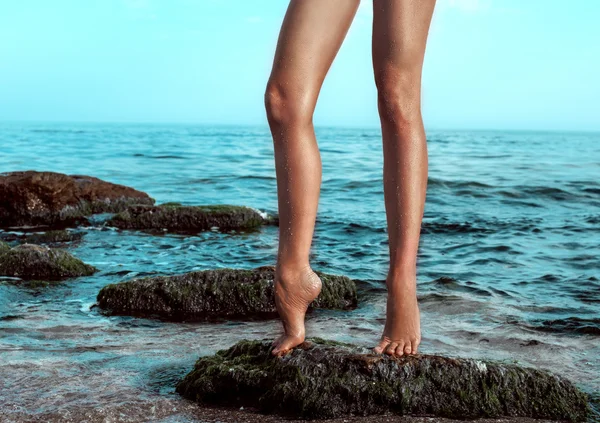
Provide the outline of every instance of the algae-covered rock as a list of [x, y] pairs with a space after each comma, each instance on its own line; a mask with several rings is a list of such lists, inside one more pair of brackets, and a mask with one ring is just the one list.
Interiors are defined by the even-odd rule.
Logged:
[[[109, 314], [158, 317], [177, 320], [182, 319], [190, 320], [221, 317], [232, 318], [271, 318], [276, 316], [273, 287], [274, 273], [274, 266], [264, 266], [252, 270], [232, 269], [207, 270], [172, 276], [162, 276], [136, 279], [106, 286], [98, 294], [98, 305]], [[348, 277], [332, 275], [316, 272], [321, 277], [323, 284], [322, 292], [312, 304], [312, 308], [345, 309], [355, 307], [357, 302], [356, 284]]]
[[86, 264], [80, 260], [63, 250], [30, 244], [25, 244], [6, 250], [0, 250], [0, 276], [5, 276], [16, 277], [27, 280], [59, 280], [72, 277], [86, 276], [91, 275], [97, 271], [94, 267]]
[[94, 177], [78, 175], [67, 175], [59, 173], [49, 172], [26, 171], [0, 174], [0, 227], [31, 226], [59, 226], [75, 224], [83, 220], [87, 216], [97, 213], [116, 213], [122, 211], [130, 204], [153, 204], [154, 200], [144, 193], [129, 187], [110, 183]]
[[39, 244], [58, 245], [71, 242], [80, 241], [84, 234], [83, 232], [76, 232], [64, 230], [52, 230], [41, 233], [35, 233], [25, 236], [25, 243], [32, 244]]
[[391, 412], [403, 414], [457, 418], [500, 417], [525, 417], [579, 421], [583, 421], [590, 411], [587, 396], [567, 380], [544, 371], [507, 364], [468, 359], [450, 358], [431, 355], [406, 356], [398, 358], [374, 354], [365, 348], [315, 339], [299, 346], [283, 357], [272, 357], [270, 341], [243, 341], [213, 356], [200, 358], [193, 369], [177, 386], [177, 392], [187, 398], [201, 403], [234, 406], [255, 407], [264, 412], [304, 418], [331, 418], [350, 415], [369, 415]]
[[0, 254], [9, 250], [10, 250], [11, 247], [6, 243], [2, 241], [0, 241]]
[[123, 229], [156, 230], [165, 230], [175, 232], [195, 232], [209, 230], [216, 227], [222, 230], [244, 230], [256, 228], [262, 225], [272, 223], [273, 219], [264, 216], [256, 210], [248, 207], [228, 205], [184, 206], [177, 203], [169, 203], [156, 206], [132, 206], [107, 221], [107, 225]]

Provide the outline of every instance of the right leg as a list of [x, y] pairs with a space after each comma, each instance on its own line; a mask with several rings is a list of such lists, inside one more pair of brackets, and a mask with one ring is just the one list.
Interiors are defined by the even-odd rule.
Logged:
[[428, 164], [427, 146], [421, 113], [421, 75], [429, 28], [436, 0], [374, 0], [373, 41], [373, 61], [382, 131], [384, 163], [384, 192], [388, 229], [390, 260], [390, 267], [386, 281], [388, 292], [386, 322], [381, 341], [374, 351], [378, 353], [385, 352], [393, 355], [416, 354], [421, 339], [419, 314], [416, 289], [416, 266], [420, 232], [426, 196]]
[[309, 266], [309, 255], [317, 211], [321, 180], [321, 162], [313, 128], [312, 119], [318, 95], [327, 72], [339, 49], [355, 14], [360, 0], [291, 0], [280, 33], [271, 74], [265, 94], [267, 115], [274, 143], [279, 215], [279, 245], [275, 278], [275, 295], [276, 305], [284, 327], [284, 334], [274, 342], [273, 354], [281, 354], [303, 342], [305, 337], [304, 318], [307, 307], [319, 294], [322, 282]]

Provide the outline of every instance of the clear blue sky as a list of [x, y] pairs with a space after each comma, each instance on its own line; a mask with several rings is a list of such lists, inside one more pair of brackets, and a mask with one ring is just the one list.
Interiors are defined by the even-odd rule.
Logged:
[[[287, 0], [0, 0], [0, 120], [227, 123], [236, 124], [264, 124], [263, 94]], [[424, 71], [423, 90], [424, 116], [427, 128], [539, 129], [600, 130], [600, 24], [600, 0], [438, 0], [431, 28]], [[363, 0], [359, 12], [325, 82], [314, 120], [323, 125], [374, 126], [378, 125], [370, 51], [372, 0]]]

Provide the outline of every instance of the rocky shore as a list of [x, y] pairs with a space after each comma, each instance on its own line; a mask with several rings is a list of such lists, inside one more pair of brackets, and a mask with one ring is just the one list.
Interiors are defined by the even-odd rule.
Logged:
[[[265, 266], [254, 269], [225, 269], [198, 271], [176, 276], [162, 276], [136, 279], [106, 286], [99, 293], [97, 299], [99, 307], [108, 314], [154, 317], [177, 320], [181, 319], [190, 320], [210, 318], [245, 318], [249, 319], [272, 318], [276, 316], [273, 287], [274, 273], [274, 266]], [[357, 295], [355, 282], [344, 276], [330, 275], [317, 271], [323, 282], [322, 292], [312, 304], [310, 308], [341, 309], [350, 309], [356, 307]]]
[[364, 416], [391, 413], [400, 415], [429, 416], [464, 419], [520, 417], [569, 421], [584, 421], [590, 412], [587, 396], [568, 381], [549, 372], [502, 363], [428, 355], [407, 356], [398, 358], [374, 354], [364, 348], [314, 338], [282, 357], [274, 357], [270, 354], [271, 346], [269, 341], [243, 341], [212, 356], [200, 358], [191, 372], [175, 388], [182, 396], [200, 403], [236, 407], [253, 407], [263, 412], [298, 418], [336, 418], [352, 415]]

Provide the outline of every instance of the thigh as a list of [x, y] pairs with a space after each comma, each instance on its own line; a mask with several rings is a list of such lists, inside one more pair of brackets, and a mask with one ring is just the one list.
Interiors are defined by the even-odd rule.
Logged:
[[413, 73], [417, 73], [419, 77], [423, 63], [428, 33], [435, 4], [435, 0], [373, 0], [373, 29], [372, 48], [375, 77], [377, 82], [390, 78], [394, 79], [394, 74], [398, 76]]
[[270, 79], [270, 84], [275, 86], [289, 93], [300, 94], [308, 101], [313, 103], [313, 109], [321, 86], [326, 75], [343, 41], [357, 10], [360, 0], [291, 0], [282, 25], [279, 37]]

